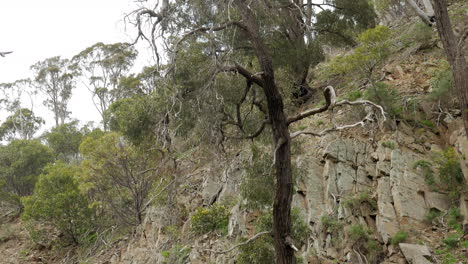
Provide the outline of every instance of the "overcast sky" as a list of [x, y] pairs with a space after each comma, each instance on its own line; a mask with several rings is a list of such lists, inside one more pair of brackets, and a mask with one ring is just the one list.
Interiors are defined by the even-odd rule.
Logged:
[[[135, 30], [129, 26], [126, 33], [123, 21], [124, 14], [132, 10], [132, 0], [0, 0], [0, 51], [14, 51], [4, 58], [0, 57], [0, 83], [11, 82], [19, 79], [31, 77], [30, 66], [41, 60], [55, 56], [61, 56], [65, 58], [70, 58], [81, 51], [97, 42], [111, 43], [131, 41]], [[90, 94], [81, 84], [74, 92], [70, 105], [71, 117], [84, 121], [99, 121], [100, 117], [92, 104]], [[41, 109], [42, 102], [37, 102], [34, 109], [40, 116], [45, 117], [47, 122], [45, 128], [49, 128], [54, 125], [51, 113]], [[140, 57], [139, 68], [143, 65], [143, 61], [150, 61]]]

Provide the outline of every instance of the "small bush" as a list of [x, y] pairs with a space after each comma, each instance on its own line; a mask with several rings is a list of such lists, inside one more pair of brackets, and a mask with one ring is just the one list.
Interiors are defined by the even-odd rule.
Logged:
[[40, 175], [32, 196], [24, 197], [22, 201], [24, 205], [24, 211], [22, 218], [30, 228], [30, 233], [34, 241], [34, 236], [43, 234], [44, 230], [35, 230], [36, 226], [45, 225], [51, 226], [57, 230], [64, 234], [63, 239], [74, 244], [81, 244], [85, 236], [92, 228], [92, 217], [93, 213], [90, 207], [86, 196], [80, 193], [78, 183], [75, 178], [78, 169], [62, 163], [46, 166], [45, 174]]
[[428, 213], [427, 213], [425, 217], [428, 222], [431, 223], [432, 223], [442, 215], [442, 212], [437, 209], [433, 208], [431, 208]]
[[352, 101], [354, 101], [362, 97], [363, 97], [363, 93], [361, 91], [357, 90], [356, 91], [352, 91], [345, 95], [345, 99]]
[[396, 146], [395, 142], [391, 141], [384, 141], [386, 142], [382, 142], [382, 147], [390, 149], [395, 149], [396, 147]]
[[369, 100], [377, 103], [383, 106], [387, 113], [393, 118], [402, 116], [403, 110], [400, 104], [401, 100], [400, 96], [396, 89], [382, 82], [377, 82], [374, 86], [367, 90], [365, 94], [365, 98]]
[[176, 245], [167, 251], [162, 251], [161, 254], [164, 258], [165, 259], [161, 262], [164, 264], [183, 264], [187, 263], [191, 249], [190, 247], [180, 245]]
[[464, 178], [462, 170], [460, 164], [458, 156], [453, 148], [449, 148], [444, 151], [438, 154], [434, 162], [438, 165], [439, 171], [439, 176], [442, 183], [446, 185], [450, 193], [453, 198], [459, 198], [460, 192], [464, 186], [463, 182]]
[[434, 173], [432, 169], [432, 165], [430, 162], [423, 160], [418, 160], [413, 166], [414, 169], [416, 169], [420, 168], [422, 171], [426, 183], [431, 186], [435, 184], [436, 183], [435, 180]]
[[[276, 262], [276, 256], [274, 248], [272, 236], [264, 235], [250, 243], [243, 245], [239, 247], [240, 252], [237, 258], [237, 264], [270, 264]], [[245, 241], [244, 238], [241, 242]]]
[[412, 39], [417, 42], [424, 44], [422, 45], [427, 45], [431, 41], [432, 35], [432, 28], [427, 26], [425, 23], [420, 22], [415, 25], [413, 30], [412, 33]]
[[362, 192], [350, 198], [344, 200], [344, 205], [352, 210], [356, 210], [359, 209], [360, 205], [364, 203], [366, 203], [370, 205], [372, 209], [377, 209], [377, 201], [373, 198], [372, 198], [370, 193], [368, 192]]
[[263, 209], [271, 206], [273, 202], [275, 187], [275, 179], [270, 166], [271, 161], [269, 155], [262, 151], [261, 147], [253, 143], [251, 147], [252, 154], [251, 161], [247, 163], [246, 172], [246, 176], [240, 187], [241, 195], [245, 198], [247, 202], [246, 206], [251, 209]]
[[351, 239], [356, 242], [359, 241], [366, 241], [368, 238], [369, 230], [365, 229], [362, 225], [358, 224], [350, 227], [349, 231], [348, 229], [348, 234]]
[[447, 221], [448, 226], [455, 230], [460, 231], [462, 230], [462, 226], [463, 216], [460, 211], [459, 208], [453, 207], [455, 208], [451, 208], [448, 212]]
[[343, 227], [343, 223], [337, 219], [329, 215], [327, 215], [321, 217], [321, 221], [327, 231], [331, 233], [336, 232], [342, 229]]
[[398, 231], [393, 237], [390, 242], [393, 245], [398, 245], [400, 243], [404, 242], [408, 236], [408, 233], [404, 231]]
[[445, 245], [449, 248], [453, 248], [457, 247], [460, 241], [460, 240], [459, 236], [455, 235], [449, 235], [449, 236], [442, 240]]
[[199, 234], [203, 234], [212, 231], [221, 230], [223, 234], [226, 234], [230, 215], [229, 210], [223, 205], [219, 205], [215, 204], [208, 208], [203, 207], [199, 208], [191, 218], [191, 223], [192, 229], [195, 233]]
[[433, 129], [435, 128], [435, 124], [432, 121], [428, 120], [421, 120], [420, 123], [424, 126], [429, 127], [427, 128]]
[[441, 101], [445, 106], [449, 103], [452, 97], [453, 83], [453, 76], [448, 62], [444, 60], [441, 63], [438, 69], [437, 68], [433, 74], [434, 77], [431, 80], [432, 91], [429, 95], [429, 99], [435, 101]]

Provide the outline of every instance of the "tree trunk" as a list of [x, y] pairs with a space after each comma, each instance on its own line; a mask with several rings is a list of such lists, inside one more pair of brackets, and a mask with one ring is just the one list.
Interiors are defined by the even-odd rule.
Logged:
[[259, 28], [255, 16], [244, 0], [236, 0], [236, 3], [240, 10], [245, 26], [245, 30], [252, 44], [262, 72], [263, 88], [266, 97], [268, 108], [268, 113], [273, 134], [273, 140], [275, 148], [274, 153], [274, 164], [277, 183], [275, 200], [273, 210], [273, 231], [275, 240], [276, 260], [277, 264], [290, 264], [294, 263], [294, 252], [289, 243], [291, 231], [291, 219], [290, 215], [293, 189], [291, 164], [290, 137], [282, 97], [276, 85], [275, 80], [271, 56], [268, 52], [264, 43], [259, 34]]
[[455, 89], [460, 104], [460, 108], [465, 129], [466, 135], [468, 138], [468, 68], [461, 46], [459, 47], [457, 43], [457, 40], [453, 32], [447, 9], [447, 4], [445, 0], [434, 0], [434, 8], [435, 12], [437, 29], [453, 73], [453, 77]]

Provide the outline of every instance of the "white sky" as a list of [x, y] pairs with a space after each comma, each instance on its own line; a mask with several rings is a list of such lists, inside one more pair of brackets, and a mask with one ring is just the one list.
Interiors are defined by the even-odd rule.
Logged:
[[[0, 0], [0, 51], [12, 51], [14, 52], [0, 59], [0, 83], [11, 82], [20, 79], [32, 77], [29, 67], [39, 61], [54, 56], [61, 56], [65, 58], [70, 58], [86, 48], [98, 42], [110, 43], [131, 41], [136, 32], [130, 24], [125, 33], [124, 14], [132, 10], [132, 0]], [[71, 116], [84, 122], [91, 121], [100, 121], [100, 117], [91, 100], [91, 95], [83, 85], [79, 85], [74, 91], [69, 107], [72, 112]], [[46, 119], [46, 124], [43, 128], [51, 128], [54, 124], [51, 112], [45, 110], [40, 99], [36, 100], [34, 110], [36, 114]], [[141, 48], [137, 71], [141, 69], [142, 65], [150, 61], [148, 57], [142, 58]]]

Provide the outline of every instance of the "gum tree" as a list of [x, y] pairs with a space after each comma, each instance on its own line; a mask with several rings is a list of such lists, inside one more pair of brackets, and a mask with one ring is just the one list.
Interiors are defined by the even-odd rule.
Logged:
[[[275, 242], [276, 262], [280, 264], [294, 263], [294, 253], [297, 249], [291, 235], [291, 204], [293, 193], [293, 181], [291, 163], [291, 140], [302, 135], [322, 136], [328, 133], [362, 125], [380, 115], [384, 115], [383, 108], [367, 100], [337, 102], [334, 88], [328, 85], [323, 91], [326, 103], [323, 107], [309, 109], [299, 113], [290, 109], [291, 94], [307, 81], [308, 70], [321, 51], [313, 36], [312, 25], [313, 5], [323, 7], [308, 1], [250, 1], [242, 0], [220, 1], [178, 1], [170, 2], [166, 0], [159, 5], [152, 5], [141, 2], [142, 6], [131, 14], [138, 29], [138, 38], [149, 40], [151, 47], [157, 52], [156, 40], [167, 40], [169, 60], [163, 71], [173, 82], [176, 96], [181, 103], [179, 110], [174, 117], [186, 114], [198, 119], [200, 123], [204, 118], [213, 132], [206, 132], [208, 126], [204, 126], [204, 133], [213, 136], [218, 136], [220, 140], [253, 139], [259, 136], [265, 131], [271, 131], [273, 149], [272, 154], [272, 165], [276, 179], [276, 190], [273, 208], [273, 234]], [[308, 130], [293, 131], [292, 124], [316, 114], [345, 105], [368, 105], [378, 110], [375, 114], [372, 110], [360, 121], [349, 125], [335, 126], [319, 132]], [[208, 107], [208, 111], [204, 113], [198, 109]], [[148, 25], [152, 30], [144, 32]]]

